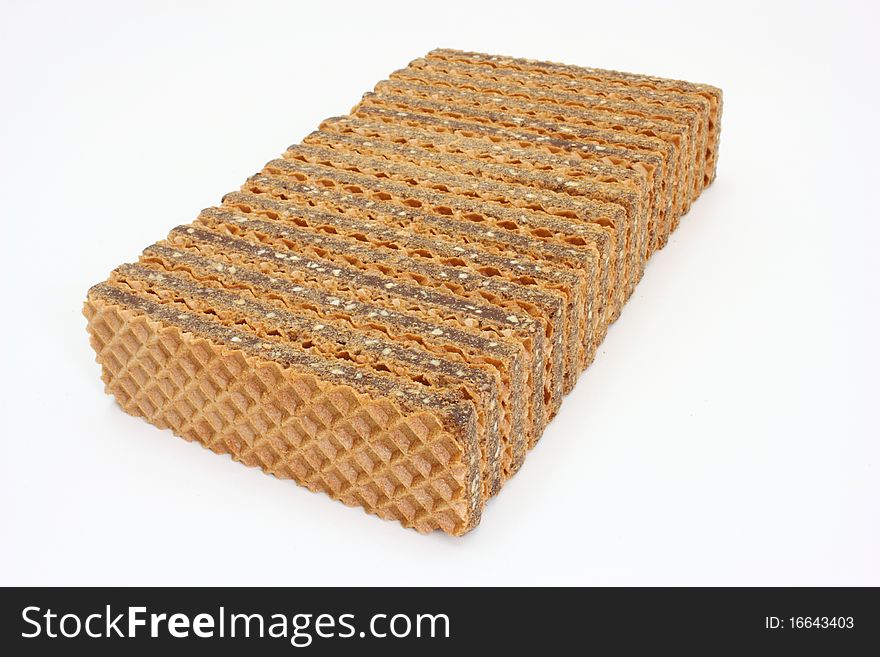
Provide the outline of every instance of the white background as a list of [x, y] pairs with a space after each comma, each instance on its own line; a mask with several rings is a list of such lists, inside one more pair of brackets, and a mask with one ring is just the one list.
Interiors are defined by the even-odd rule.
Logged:
[[[880, 447], [878, 443], [878, 174], [877, 11], [870, 2], [512, 3], [240, 2], [50, 3], [4, 1], [0, 13], [0, 171], [2, 270], [0, 584], [880, 584]], [[521, 472], [487, 508], [481, 526], [463, 539], [419, 535], [211, 454], [121, 412], [103, 391], [80, 312], [86, 289], [176, 225], [187, 222], [329, 116], [346, 113], [375, 82], [433, 48], [443, 46], [629, 70], [716, 84], [726, 92], [718, 179], [689, 212], [666, 248], [654, 257], [638, 290]]]

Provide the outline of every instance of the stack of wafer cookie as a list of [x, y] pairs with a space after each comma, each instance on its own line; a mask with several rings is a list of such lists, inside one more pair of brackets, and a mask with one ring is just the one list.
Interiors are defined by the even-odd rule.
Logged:
[[644, 272], [647, 259], [664, 244], [692, 202], [716, 175], [722, 92], [713, 87], [625, 73], [450, 50], [435, 50], [377, 85], [347, 116], [332, 118], [190, 224], [178, 227], [89, 291], [84, 312], [105, 385], [124, 410], [242, 462], [418, 530], [464, 534], [479, 523], [484, 506], [518, 470], [582, 372]]

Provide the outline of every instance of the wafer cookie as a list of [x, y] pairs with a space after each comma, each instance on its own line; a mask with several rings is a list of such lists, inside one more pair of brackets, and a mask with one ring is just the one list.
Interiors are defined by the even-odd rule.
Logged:
[[124, 410], [232, 458], [415, 529], [461, 535], [477, 526], [487, 503], [520, 468], [586, 367], [642, 276], [649, 256], [664, 243], [684, 212], [715, 175], [722, 95], [712, 87], [613, 72], [438, 49], [398, 70], [364, 96], [348, 116], [332, 118], [187, 224], [178, 226], [88, 292], [84, 312], [105, 385]]

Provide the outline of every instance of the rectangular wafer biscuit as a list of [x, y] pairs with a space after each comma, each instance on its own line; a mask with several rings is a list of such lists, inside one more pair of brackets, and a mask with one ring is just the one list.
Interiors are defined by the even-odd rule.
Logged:
[[107, 390], [126, 411], [241, 462], [418, 530], [462, 535], [479, 524], [486, 504], [522, 466], [633, 292], [652, 253], [661, 246], [716, 171], [722, 94], [713, 87], [621, 73], [438, 49], [395, 72], [362, 97], [348, 116], [330, 118], [188, 224], [179, 226], [88, 292], [84, 312]]

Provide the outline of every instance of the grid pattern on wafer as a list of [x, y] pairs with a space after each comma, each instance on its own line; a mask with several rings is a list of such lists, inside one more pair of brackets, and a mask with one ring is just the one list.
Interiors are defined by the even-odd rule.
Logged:
[[270, 360], [255, 359], [206, 339], [200, 339], [95, 294], [85, 306], [92, 344], [102, 365], [102, 380], [123, 409], [219, 453], [282, 478], [291, 478], [311, 490], [323, 492], [352, 505], [425, 532], [438, 528], [453, 534], [464, 532], [476, 521], [470, 517], [464, 492], [467, 485], [459, 447], [433, 412], [404, 413], [389, 400], [357, 394], [350, 386], [331, 384], [317, 376], [282, 367]]

